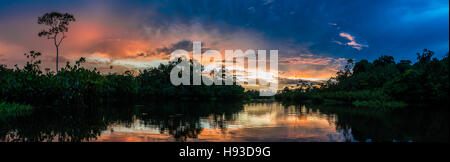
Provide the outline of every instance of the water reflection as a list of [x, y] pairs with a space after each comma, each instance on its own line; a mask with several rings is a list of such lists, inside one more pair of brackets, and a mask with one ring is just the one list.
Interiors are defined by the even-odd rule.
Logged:
[[448, 141], [448, 113], [437, 112], [419, 113], [411, 110], [389, 112], [361, 110], [350, 108], [285, 105], [275, 102], [270, 103], [253, 103], [249, 104], [235, 103], [156, 103], [147, 105], [113, 108], [47, 108], [37, 109], [30, 116], [0, 120], [0, 141], [239, 141], [297, 141], [301, 142], [308, 141], [331, 141], [335, 142], [352, 141]]

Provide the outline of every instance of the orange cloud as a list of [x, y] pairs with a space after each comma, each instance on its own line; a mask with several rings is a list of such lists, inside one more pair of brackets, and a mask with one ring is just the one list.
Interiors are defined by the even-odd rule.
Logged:
[[333, 60], [330, 58], [312, 58], [296, 57], [293, 57], [289, 58], [283, 58], [279, 59], [280, 64], [305, 64], [322, 65], [329, 65], [329, 63]]
[[292, 70], [285, 72], [283, 76], [284, 78], [297, 79], [305, 79], [322, 80], [326, 80], [335, 75], [337, 73], [332, 69], [313, 70], [298, 70], [292, 69]]
[[301, 54], [301, 57], [280, 58], [279, 65], [280, 72], [279, 76], [282, 78], [301, 79], [326, 80], [330, 78], [335, 75], [338, 70], [342, 67], [346, 59], [342, 58], [321, 57], [309, 54]]

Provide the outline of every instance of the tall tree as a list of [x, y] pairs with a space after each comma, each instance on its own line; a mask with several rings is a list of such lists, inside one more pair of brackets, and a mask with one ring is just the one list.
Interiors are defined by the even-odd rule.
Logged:
[[433, 51], [426, 49], [424, 49], [422, 54], [418, 53], [417, 54], [418, 63], [421, 64], [425, 64], [430, 62], [432, 57], [433, 57], [434, 53]]
[[65, 33], [68, 32], [68, 26], [70, 22], [72, 22], [76, 21], [76, 20], [72, 14], [66, 13], [64, 14], [56, 12], [50, 12], [52, 13], [47, 13], [40, 17], [38, 17], [38, 24], [42, 24], [47, 26], [50, 28], [46, 29], [45, 29], [38, 33], [39, 37], [47, 37], [47, 39], [53, 40], [53, 42], [56, 48], [56, 73], [58, 74], [59, 69], [58, 68], [59, 52], [59, 48], [62, 42], [66, 37]]

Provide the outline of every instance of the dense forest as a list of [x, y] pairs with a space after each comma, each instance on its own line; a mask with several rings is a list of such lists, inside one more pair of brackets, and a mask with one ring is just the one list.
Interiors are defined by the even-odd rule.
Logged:
[[41, 53], [32, 51], [24, 55], [30, 59], [22, 69], [17, 66], [13, 69], [9, 69], [4, 65], [0, 65], [0, 101], [11, 103], [15, 103], [35, 105], [62, 105], [79, 104], [90, 105], [143, 102], [167, 100], [240, 100], [245, 98], [244, 88], [238, 85], [228, 86], [208, 86], [204, 85], [198, 86], [174, 86], [170, 81], [170, 74], [171, 70], [180, 60], [171, 61], [167, 65], [162, 64], [158, 67], [140, 71], [136, 74], [130, 71], [128, 71], [123, 74], [111, 74], [103, 75], [95, 69], [91, 70], [83, 67], [84, 58], [79, 59], [73, 66], [68, 61], [66, 66], [59, 70], [58, 74], [47, 70], [43, 72], [40, 67], [41, 61], [38, 59]]
[[449, 65], [448, 54], [442, 59], [433, 58], [434, 52], [426, 49], [421, 53], [417, 53], [417, 62], [413, 64], [411, 60], [402, 60], [398, 62], [391, 56], [382, 56], [372, 62], [366, 60], [362, 60], [356, 63], [352, 60], [348, 60], [347, 65], [325, 84], [319, 88], [315, 87], [304, 87], [292, 90], [286, 88], [280, 93], [276, 95], [276, 99], [289, 102], [340, 105], [353, 105], [359, 107], [393, 108], [409, 106], [431, 106], [444, 107], [448, 106], [449, 76]]
[[[259, 99], [257, 90], [244, 92], [244, 88], [238, 85], [228, 86], [173, 86], [170, 81], [170, 70], [181, 60], [173, 61], [166, 65], [162, 64], [158, 67], [140, 71], [136, 74], [130, 71], [121, 74], [111, 74], [103, 75], [95, 69], [90, 70], [83, 67], [84, 58], [79, 59], [73, 66], [69, 62], [56, 74], [48, 70], [43, 72], [40, 67], [39, 52], [31, 51], [24, 56], [30, 59], [23, 68], [17, 66], [13, 69], [9, 69], [4, 65], [0, 65], [0, 111], [7, 112], [19, 112], [23, 109], [27, 111], [31, 107], [23, 105], [60, 105], [81, 104], [90, 106], [123, 103], [123, 104], [148, 102], [166, 100], [199, 100], [204, 101], [227, 100]], [[353, 105], [359, 107], [392, 108], [403, 107], [409, 105], [432, 105], [443, 106], [448, 105], [449, 75], [449, 64], [448, 55], [442, 59], [433, 58], [434, 52], [425, 49], [421, 54], [417, 54], [417, 62], [413, 64], [408, 59], [395, 62], [393, 56], [382, 56], [372, 62], [362, 60], [356, 63], [352, 60], [348, 60], [348, 64], [332, 78], [319, 87], [304, 87], [296, 89], [284, 89], [274, 97], [278, 100], [300, 103], [306, 103], [340, 105]]]

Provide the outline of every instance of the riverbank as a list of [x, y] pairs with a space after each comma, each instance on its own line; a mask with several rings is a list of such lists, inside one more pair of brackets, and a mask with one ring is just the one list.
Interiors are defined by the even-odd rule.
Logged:
[[350, 91], [339, 91], [311, 90], [307, 90], [309, 91], [299, 89], [293, 90], [285, 89], [280, 93], [275, 96], [276, 100], [286, 102], [293, 102], [299, 104], [313, 104], [317, 105], [338, 106], [351, 106], [364, 108], [387, 109], [392, 109], [403, 108], [409, 106], [404, 102], [400, 101], [396, 101], [391, 98], [385, 94], [382, 90], [372, 90]]

